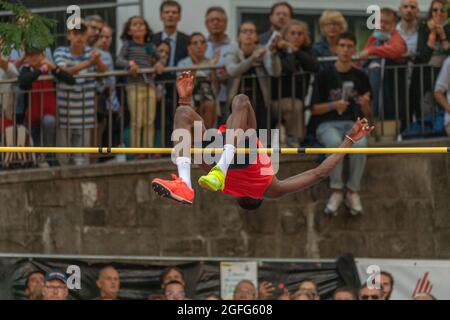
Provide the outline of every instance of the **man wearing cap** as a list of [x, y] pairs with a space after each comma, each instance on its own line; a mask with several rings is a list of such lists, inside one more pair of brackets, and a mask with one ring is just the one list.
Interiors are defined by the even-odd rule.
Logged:
[[66, 274], [60, 271], [56, 270], [47, 273], [45, 279], [45, 285], [43, 289], [43, 300], [66, 300], [68, 295], [67, 280]]

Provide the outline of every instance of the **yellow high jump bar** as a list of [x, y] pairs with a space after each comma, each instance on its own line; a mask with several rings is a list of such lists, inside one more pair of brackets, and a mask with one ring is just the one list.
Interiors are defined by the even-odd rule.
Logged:
[[[450, 153], [450, 147], [375, 147], [371, 148], [259, 148], [255, 149], [243, 148], [237, 148], [237, 153], [249, 153], [253, 152], [270, 154], [274, 153], [287, 154], [435, 154]], [[172, 148], [119, 148], [97, 147], [0, 147], [0, 153], [81, 153], [104, 154], [170, 154], [176, 149]], [[223, 153], [223, 148], [190, 148], [190, 153]]]

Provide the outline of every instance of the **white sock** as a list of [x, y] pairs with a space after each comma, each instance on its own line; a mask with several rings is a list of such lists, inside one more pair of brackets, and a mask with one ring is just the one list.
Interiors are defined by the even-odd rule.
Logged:
[[229, 144], [225, 144], [224, 146], [224, 150], [220, 159], [217, 165], [222, 171], [226, 176], [227, 172], [229, 166], [233, 160], [236, 151], [236, 147], [233, 145]]
[[176, 162], [178, 170], [178, 174], [181, 179], [192, 189], [191, 178], [191, 174], [190, 176], [191, 170], [191, 159], [187, 157], [176, 157]]

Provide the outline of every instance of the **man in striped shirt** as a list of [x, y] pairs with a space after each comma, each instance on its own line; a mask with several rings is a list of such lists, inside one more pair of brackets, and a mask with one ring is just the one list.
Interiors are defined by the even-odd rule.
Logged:
[[[57, 144], [60, 146], [70, 146], [74, 147], [87, 146], [90, 144], [91, 133], [95, 125], [95, 118], [96, 114], [95, 105], [95, 90], [96, 82], [95, 78], [78, 78], [75, 85], [68, 85], [62, 82], [58, 83], [57, 98], [59, 122], [59, 128], [57, 136]], [[82, 21], [79, 29], [68, 30], [67, 37], [70, 43], [70, 47], [60, 47], [55, 50], [54, 55], [55, 64], [69, 73], [73, 75], [81, 75], [92, 72], [103, 72], [107, 70], [107, 66], [102, 62], [100, 52], [93, 49], [87, 46], [87, 25]], [[88, 164], [89, 158], [85, 155], [77, 154], [74, 159], [75, 165], [79, 165]], [[68, 164], [68, 159], [62, 156], [60, 159], [61, 164]]]

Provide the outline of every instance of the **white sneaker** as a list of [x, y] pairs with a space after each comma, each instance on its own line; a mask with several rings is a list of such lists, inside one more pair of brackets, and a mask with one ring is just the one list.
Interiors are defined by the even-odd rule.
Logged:
[[344, 199], [343, 192], [340, 192], [334, 191], [330, 197], [328, 201], [327, 205], [325, 209], [325, 214], [330, 215], [337, 216], [338, 210]]
[[351, 214], [354, 215], [362, 214], [363, 210], [360, 198], [358, 193], [354, 192], [350, 193], [351, 192], [347, 192], [346, 195], [345, 204], [348, 208], [349, 209]]

